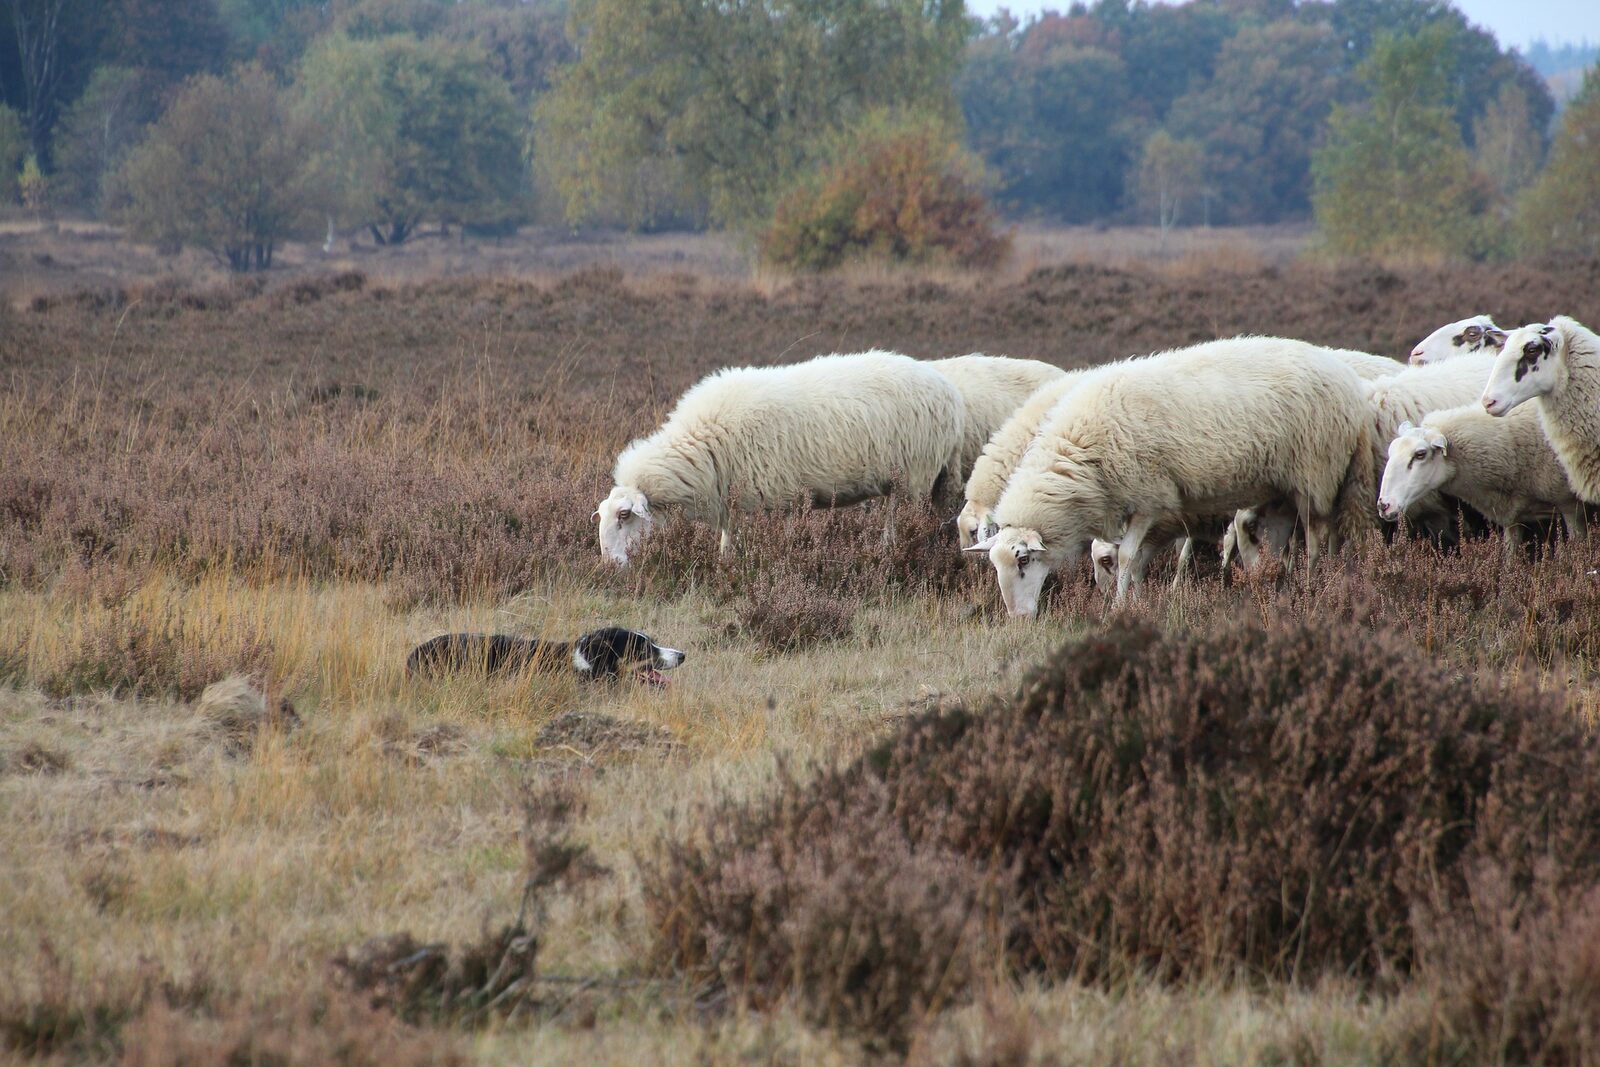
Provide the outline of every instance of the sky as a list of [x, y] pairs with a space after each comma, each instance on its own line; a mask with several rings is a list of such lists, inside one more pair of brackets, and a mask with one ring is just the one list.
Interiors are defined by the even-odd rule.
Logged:
[[[1600, 42], [1600, 0], [1456, 0], [1456, 6], [1473, 22], [1491, 31], [1503, 43], [1523, 48], [1541, 36], [1555, 46], [1564, 43]], [[1046, 10], [1064, 11], [1072, 0], [967, 0], [968, 11], [987, 17], [1004, 5], [1020, 18]]]

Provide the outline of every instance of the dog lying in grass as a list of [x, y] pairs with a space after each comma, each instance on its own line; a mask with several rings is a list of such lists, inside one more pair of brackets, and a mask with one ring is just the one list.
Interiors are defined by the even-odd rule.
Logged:
[[617, 627], [607, 627], [584, 634], [573, 642], [555, 642], [498, 634], [460, 633], [440, 635], [420, 644], [409, 653], [406, 663], [407, 676], [441, 676], [446, 674], [472, 672], [493, 675], [531, 669], [543, 671], [570, 670], [580, 678], [613, 680], [626, 675], [650, 685], [663, 686], [669, 683], [665, 673], [681, 665], [687, 656], [683, 651], [659, 645], [643, 633]]

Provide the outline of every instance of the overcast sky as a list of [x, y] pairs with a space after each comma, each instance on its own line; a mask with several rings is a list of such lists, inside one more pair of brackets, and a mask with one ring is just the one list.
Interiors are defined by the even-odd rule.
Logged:
[[[1456, 5], [1472, 21], [1490, 30], [1501, 42], [1521, 47], [1542, 36], [1555, 46], [1562, 43], [1600, 42], [1600, 0], [1456, 0]], [[967, 0], [968, 10], [979, 15], [991, 15], [1004, 5], [1020, 18], [1046, 10], [1065, 11], [1072, 0]]]

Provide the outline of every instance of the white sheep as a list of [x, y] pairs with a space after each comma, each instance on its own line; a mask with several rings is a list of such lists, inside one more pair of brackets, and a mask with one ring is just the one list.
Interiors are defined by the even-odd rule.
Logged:
[[929, 361], [928, 365], [946, 376], [962, 395], [965, 411], [965, 426], [960, 455], [960, 477], [966, 479], [986, 444], [1008, 419], [1042, 387], [1065, 377], [1067, 373], [1060, 368], [1040, 361], [974, 354]]
[[1271, 503], [1237, 510], [1224, 532], [1221, 547], [1222, 567], [1224, 575], [1228, 574], [1235, 558], [1246, 573], [1256, 571], [1267, 557], [1286, 558], [1293, 544], [1296, 527], [1296, 510], [1288, 501], [1275, 501]]
[[1590, 503], [1600, 502], [1600, 337], [1568, 316], [1556, 316], [1547, 324], [1531, 324], [1509, 333], [1480, 400], [1488, 414], [1504, 417], [1525, 401], [1536, 398], [1544, 431], [1578, 498]]
[[[1403, 367], [1397, 374], [1363, 385], [1373, 412], [1374, 469], [1381, 472], [1388, 457], [1388, 445], [1404, 422], [1419, 423], [1429, 412], [1454, 408], [1473, 401], [1480, 394], [1495, 361], [1493, 352], [1466, 355], [1446, 361], [1413, 367]], [[1416, 502], [1410, 510], [1411, 520], [1416, 527], [1431, 532], [1449, 528], [1454, 508], [1435, 492]]]
[[729, 545], [734, 502], [744, 511], [787, 506], [807, 495], [818, 506], [842, 506], [890, 493], [895, 484], [920, 498], [933, 495], [941, 478], [954, 479], [964, 431], [964, 404], [955, 386], [931, 365], [893, 353], [875, 351], [859, 354], [822, 356], [797, 365], [723, 369], [704, 378], [685, 393], [660, 429], [623, 449], [614, 466], [614, 487], [596, 511], [602, 555], [624, 565], [653, 526], [656, 507], [674, 508], [691, 518], [719, 525], [724, 549]]
[[[1178, 554], [1170, 587], [1177, 589], [1192, 567], [1195, 539], [1214, 539], [1222, 530], [1223, 519], [1214, 516], [1182, 522], [1159, 523], [1145, 538], [1144, 543], [1150, 551], [1136, 561], [1130, 581], [1139, 582], [1143, 579], [1144, 565], [1163, 544]], [[1090, 556], [1094, 583], [1103, 593], [1116, 590], [1120, 571], [1118, 542], [1095, 538], [1090, 543]]]
[[990, 437], [972, 466], [965, 488], [965, 502], [957, 518], [958, 536], [963, 550], [996, 531], [999, 527], [992, 525], [992, 509], [999, 499], [1012, 473], [1033, 441], [1050, 410], [1090, 372], [1067, 372], [1035, 390]]
[[1342, 360], [1363, 380], [1372, 381], [1392, 375], [1403, 369], [1403, 365], [1387, 357], [1355, 350], [1330, 348], [1328, 351]]
[[1489, 315], [1475, 315], [1468, 318], [1439, 327], [1416, 345], [1410, 353], [1409, 361], [1412, 366], [1422, 366], [1444, 361], [1459, 356], [1485, 352], [1498, 352], [1506, 337], [1505, 332], [1498, 329]]
[[1480, 511], [1488, 520], [1506, 530], [1508, 554], [1521, 542], [1521, 523], [1558, 509], [1574, 536], [1587, 536], [1584, 509], [1569, 485], [1566, 474], [1547, 442], [1537, 411], [1524, 407], [1499, 420], [1476, 403], [1429, 414], [1419, 426], [1403, 422], [1390, 446], [1379, 493], [1379, 512], [1388, 520], [1397, 521], [1415, 501], [1435, 492], [1444, 492]]
[[990, 554], [1008, 611], [1014, 615], [1033, 615], [1045, 576], [1061, 564], [1075, 560], [1094, 537], [1118, 542], [1118, 597], [1123, 597], [1148, 555], [1145, 539], [1161, 524], [1200, 515], [1223, 515], [1277, 496], [1292, 498], [1307, 535], [1308, 567], [1316, 561], [1320, 534], [1335, 520], [1329, 544], [1370, 526], [1373, 474], [1370, 415], [1354, 370], [1323, 348], [1282, 338], [1240, 337], [1200, 345], [1125, 364], [1109, 373], [1095, 375], [1064, 397], [1017, 468], [993, 513], [1001, 530], [968, 549]]

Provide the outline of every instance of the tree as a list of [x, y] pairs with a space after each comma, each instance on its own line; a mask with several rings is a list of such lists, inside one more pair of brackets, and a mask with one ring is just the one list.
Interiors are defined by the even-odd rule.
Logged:
[[1331, 250], [1352, 254], [1438, 253], [1483, 255], [1493, 240], [1484, 212], [1488, 198], [1487, 181], [1477, 174], [1453, 115], [1448, 74], [1448, 30], [1429, 25], [1412, 36], [1381, 36], [1356, 74], [1370, 95], [1362, 105], [1335, 107], [1329, 121], [1327, 142], [1314, 157], [1316, 220]]
[[553, 90], [538, 102], [535, 140], [573, 219], [593, 214], [619, 202], [617, 192], [643, 167], [664, 174], [681, 192], [681, 199], [704, 198], [717, 222], [736, 226], [764, 221], [780, 188], [816, 160], [819, 144], [874, 107], [952, 112], [950, 84], [968, 27], [962, 0], [759, 0], [711, 4], [698, 0], [574, 0], [570, 22], [580, 58], [558, 74]]
[[32, 153], [45, 168], [50, 164], [50, 137], [62, 103], [77, 96], [93, 68], [102, 61], [107, 40], [115, 35], [115, 19], [107, 17], [106, 0], [0, 0], [0, 90], [22, 115]]
[[57, 195], [62, 202], [84, 206], [98, 213], [102, 209], [106, 181], [158, 115], [153, 80], [143, 72], [121, 67], [107, 66], [97, 69], [80, 97], [64, 111], [52, 140], [56, 166]]
[[319, 184], [329, 195], [328, 210], [352, 222], [368, 226], [379, 244], [402, 244], [425, 218], [448, 223], [495, 223], [517, 216], [524, 183], [523, 138], [518, 109], [507, 84], [490, 69], [481, 51], [435, 39], [419, 40], [406, 34], [367, 41], [336, 35], [315, 47], [305, 60], [298, 83], [300, 114], [323, 133], [314, 162]]
[[1526, 91], [1516, 82], [1508, 82], [1473, 125], [1474, 155], [1481, 169], [1503, 197], [1513, 197], [1531, 182], [1539, 170], [1544, 152], [1544, 137], [1534, 123], [1533, 112]]
[[0, 103], [0, 204], [15, 203], [19, 195], [19, 173], [28, 143], [22, 121], [14, 110]]
[[1013, 49], [1003, 37], [990, 37], [974, 42], [957, 85], [971, 145], [999, 175], [1001, 201], [1013, 207], [1044, 212], [1067, 221], [1085, 221], [1114, 213], [1122, 195], [1135, 141], [1131, 125], [1123, 119], [1127, 106], [1128, 71], [1119, 57], [1100, 49], [1065, 43], [1044, 52]]
[[1205, 151], [1207, 180], [1216, 191], [1218, 221], [1253, 222], [1305, 216], [1310, 212], [1312, 149], [1336, 97], [1340, 96], [1342, 60], [1334, 33], [1326, 24], [1285, 20], [1261, 26], [1247, 26], [1224, 46], [1212, 80], [1175, 102], [1165, 125], [1174, 135], [1202, 142]]
[[1204, 178], [1204, 153], [1199, 143], [1174, 137], [1164, 129], [1158, 129], [1145, 141], [1135, 176], [1134, 198], [1142, 211], [1155, 213], [1163, 243], [1169, 231], [1178, 222], [1185, 202], [1191, 202], [1199, 196]]
[[214, 0], [118, 0], [116, 42], [112, 51], [111, 61], [119, 66], [146, 70], [152, 89], [163, 94], [193, 74], [217, 72], [226, 64], [229, 40]]
[[308, 140], [272, 77], [253, 64], [227, 77], [200, 74], [186, 83], [165, 115], [153, 126], [147, 139], [130, 153], [121, 173], [129, 201], [123, 215], [135, 236], [166, 245], [192, 245], [206, 249], [237, 272], [270, 268], [276, 245], [296, 229], [303, 215]]
[[1580, 91], [1565, 108], [1545, 169], [1519, 200], [1516, 225], [1520, 247], [1528, 255], [1544, 255], [1562, 252], [1586, 256], [1600, 255], [1600, 67], [1588, 71]]

